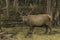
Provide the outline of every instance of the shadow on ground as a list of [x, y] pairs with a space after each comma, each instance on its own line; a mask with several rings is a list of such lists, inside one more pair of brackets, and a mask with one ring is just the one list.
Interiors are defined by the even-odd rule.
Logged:
[[[30, 36], [31, 37], [34, 35], [41, 35], [39, 36], [44, 35], [49, 35], [47, 36], [52, 35], [60, 34], [60, 29], [58, 28], [53, 28], [52, 32], [49, 34], [44, 34], [45, 30], [45, 28], [43, 31], [43, 28], [35, 28], [35, 30], [33, 32], [35, 31], [35, 33], [31, 35]], [[26, 35], [28, 33], [27, 31]], [[28, 36], [28, 37], [29, 37], [29, 36]]]

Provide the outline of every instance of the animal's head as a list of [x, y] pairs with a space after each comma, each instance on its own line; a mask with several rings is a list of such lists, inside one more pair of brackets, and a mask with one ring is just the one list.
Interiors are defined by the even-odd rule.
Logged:
[[22, 19], [23, 23], [26, 23], [28, 19], [27, 16], [22, 16]]

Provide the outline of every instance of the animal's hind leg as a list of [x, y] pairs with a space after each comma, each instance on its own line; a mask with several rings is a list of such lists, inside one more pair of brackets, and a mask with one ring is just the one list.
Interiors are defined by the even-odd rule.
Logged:
[[51, 26], [48, 26], [49, 30], [49, 34], [51, 34], [52, 30]]
[[46, 29], [46, 32], [44, 32], [50, 34], [52, 30], [51, 26], [49, 25], [45, 25]]
[[45, 25], [46, 29], [45, 34], [48, 33], [48, 25], [45, 24], [44, 27]]

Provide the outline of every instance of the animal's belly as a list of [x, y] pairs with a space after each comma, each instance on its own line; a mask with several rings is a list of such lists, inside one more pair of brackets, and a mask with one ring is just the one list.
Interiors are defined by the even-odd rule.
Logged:
[[29, 22], [31, 25], [40, 26], [45, 24], [47, 22], [40, 20], [41, 21], [37, 20], [39, 21], [33, 21]]
[[38, 27], [43, 27], [45, 25], [43, 24], [41, 25], [33, 25], [31, 26]]

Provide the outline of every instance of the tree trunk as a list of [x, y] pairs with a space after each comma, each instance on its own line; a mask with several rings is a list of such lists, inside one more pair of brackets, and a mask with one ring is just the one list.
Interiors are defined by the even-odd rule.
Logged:
[[51, 0], [47, 0], [47, 13], [51, 14]]
[[10, 1], [6, 0], [6, 5], [7, 17], [6, 17], [8, 20], [9, 14], [8, 16], [9, 10], [9, 2]]
[[52, 16], [53, 14], [52, 20], [53, 18], [53, 26], [56, 26], [56, 20], [54, 19], [56, 14], [56, 0], [51, 0], [52, 3], [51, 4], [52, 14], [53, 12]]

